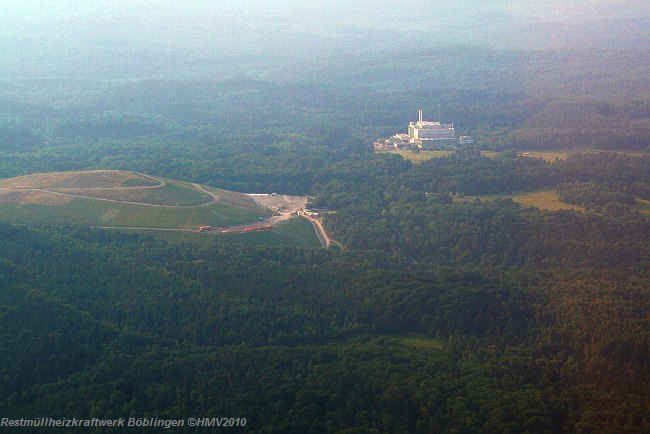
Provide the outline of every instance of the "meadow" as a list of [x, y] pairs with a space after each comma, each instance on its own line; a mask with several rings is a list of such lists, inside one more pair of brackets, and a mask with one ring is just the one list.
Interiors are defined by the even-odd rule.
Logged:
[[[216, 189], [200, 188], [188, 182], [154, 178], [132, 172], [105, 170], [94, 171], [39, 173], [0, 181], [0, 221], [14, 224], [37, 225], [67, 225], [101, 227], [195, 229], [199, 226], [228, 226], [256, 221], [270, 213], [266, 208], [257, 206], [253, 200], [245, 194]], [[212, 195], [218, 198], [216, 202]]]
[[166, 184], [158, 188], [126, 189], [115, 188], [102, 190], [80, 189], [66, 189], [64, 192], [68, 194], [115, 200], [159, 205], [176, 206], [194, 206], [206, 204], [212, 201], [211, 195], [197, 189], [189, 184], [169, 180], [165, 180]]
[[467, 203], [479, 199], [482, 201], [488, 201], [498, 199], [503, 199], [510, 198], [515, 202], [525, 206], [534, 207], [543, 210], [555, 211], [572, 209], [580, 211], [586, 209], [583, 207], [565, 203], [560, 201], [554, 190], [541, 190], [543, 191], [526, 192], [513, 195], [502, 194], [470, 196], [464, 196], [454, 197], [454, 201]]
[[166, 228], [183, 229], [190, 229], [205, 225], [216, 226], [223, 226], [241, 224], [258, 220], [259, 216], [248, 210], [220, 202], [196, 208], [170, 208], [109, 202], [76, 198], [63, 205], [53, 206], [29, 203], [0, 203], [0, 221], [13, 224], [40, 225], [63, 225], [101, 227]]
[[444, 347], [443, 343], [439, 340], [423, 334], [391, 334], [383, 336], [387, 338], [408, 346], [423, 350], [435, 350], [442, 351]]
[[642, 156], [647, 154], [646, 152], [638, 151], [626, 151], [622, 150], [610, 151], [606, 151], [594, 149], [581, 149], [566, 149], [547, 151], [537, 151], [533, 150], [529, 151], [521, 151], [519, 155], [530, 158], [540, 158], [549, 162], [553, 162], [558, 160], [563, 161], [567, 159], [569, 155], [574, 154], [579, 152], [594, 153], [614, 152], [621, 155], [638, 156]]
[[321, 245], [310, 222], [303, 218], [294, 218], [268, 231], [258, 231], [246, 233], [237, 233], [224, 235], [218, 234], [181, 231], [148, 231], [153, 237], [175, 243], [187, 243], [198, 246], [221, 245], [272, 246], [295, 246], [313, 248], [320, 248]]
[[582, 211], [586, 208], [579, 206], [566, 203], [560, 201], [555, 190], [544, 190], [542, 191], [538, 191], [519, 194], [512, 196], [512, 200], [522, 205], [533, 207], [543, 210], [555, 211], [572, 209], [573, 210]]
[[411, 162], [417, 164], [430, 159], [435, 158], [447, 157], [448, 156], [453, 155], [453, 151], [447, 151], [425, 150], [415, 151], [403, 149], [394, 149], [396, 150], [380, 151], [382, 153], [387, 153], [391, 154], [400, 155], [404, 159]]

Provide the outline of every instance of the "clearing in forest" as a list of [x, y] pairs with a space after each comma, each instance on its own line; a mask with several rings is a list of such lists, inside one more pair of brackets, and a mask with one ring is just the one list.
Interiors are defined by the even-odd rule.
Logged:
[[274, 213], [268, 208], [257, 204], [249, 195], [131, 172], [111, 170], [45, 173], [22, 176], [0, 181], [0, 221], [16, 224], [42, 224], [132, 228], [171, 229], [189, 230], [204, 226], [225, 226], [256, 223]]

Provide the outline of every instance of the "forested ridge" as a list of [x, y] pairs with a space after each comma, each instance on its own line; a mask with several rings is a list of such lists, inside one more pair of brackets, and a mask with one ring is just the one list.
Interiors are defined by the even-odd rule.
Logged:
[[[0, 418], [245, 417], [249, 423], [239, 431], [259, 433], [650, 433], [649, 297], [650, 221], [644, 203], [650, 199], [648, 83], [642, 49], [562, 52], [528, 52], [461, 47], [355, 58], [350, 64], [332, 64], [327, 74], [306, 70], [286, 72], [287, 80], [263, 79], [195, 81], [161, 80], [10, 80], [0, 83], [0, 178], [38, 172], [91, 169], [121, 169], [245, 192], [310, 195], [313, 207], [335, 210], [324, 217], [324, 227], [341, 246], [319, 249], [287, 245], [225, 244], [217, 236], [191, 240], [153, 234], [116, 232], [71, 226], [0, 226]], [[458, 133], [475, 135], [477, 144], [415, 164], [397, 155], [373, 153], [371, 141], [402, 131], [420, 107], [439, 120], [456, 123]], [[512, 196], [544, 190], [580, 210], [548, 211], [518, 204]], [[520, 155], [535, 148], [577, 151], [551, 162]], [[417, 69], [404, 59], [420, 59]], [[489, 159], [482, 150], [500, 151]], [[187, 427], [168, 432], [195, 432]]]

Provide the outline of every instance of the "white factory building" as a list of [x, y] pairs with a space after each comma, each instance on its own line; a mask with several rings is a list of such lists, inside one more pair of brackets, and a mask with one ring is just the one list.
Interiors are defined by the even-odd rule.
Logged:
[[444, 148], [450, 145], [453, 146], [458, 144], [458, 140], [456, 134], [453, 124], [443, 124], [439, 122], [431, 121], [423, 121], [423, 115], [422, 110], [419, 110], [419, 120], [416, 122], [411, 122], [408, 127], [408, 135], [410, 139], [410, 143], [424, 149], [440, 148]]
[[395, 149], [417, 147], [423, 149], [456, 149], [457, 145], [468, 145], [474, 143], [474, 139], [470, 136], [462, 136], [458, 139], [453, 124], [445, 124], [435, 121], [423, 121], [423, 111], [419, 109], [419, 120], [416, 122], [410, 122], [407, 134], [396, 134], [389, 138], [382, 141], [373, 142], [376, 150], [383, 150], [394, 147]]

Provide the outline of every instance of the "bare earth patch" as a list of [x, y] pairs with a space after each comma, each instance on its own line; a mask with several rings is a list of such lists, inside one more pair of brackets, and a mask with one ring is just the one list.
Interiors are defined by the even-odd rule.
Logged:
[[258, 205], [271, 208], [272, 210], [282, 212], [294, 212], [306, 208], [308, 198], [303, 196], [294, 196], [275, 194], [248, 194]]

